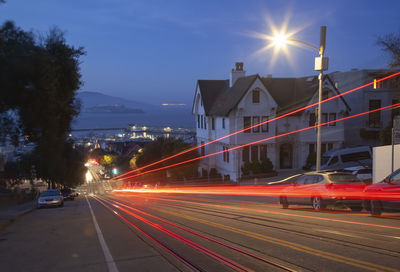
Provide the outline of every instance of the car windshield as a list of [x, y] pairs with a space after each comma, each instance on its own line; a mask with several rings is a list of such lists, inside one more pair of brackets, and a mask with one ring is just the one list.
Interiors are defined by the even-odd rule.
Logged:
[[44, 191], [39, 195], [42, 196], [59, 196], [60, 194], [60, 192], [58, 191]]
[[341, 183], [349, 183], [360, 182], [360, 181], [355, 175], [349, 174], [345, 174], [341, 173], [339, 174], [332, 174], [328, 175], [329, 179], [331, 182], [336, 184]]

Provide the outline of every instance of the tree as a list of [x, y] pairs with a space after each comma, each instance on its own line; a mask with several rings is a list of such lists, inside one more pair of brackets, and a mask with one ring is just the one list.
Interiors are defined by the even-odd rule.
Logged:
[[400, 66], [400, 31], [397, 33], [391, 33], [384, 36], [380, 36], [377, 41], [377, 44], [381, 47], [383, 51], [388, 52], [391, 58], [389, 65], [393, 68], [399, 68]]
[[[163, 137], [158, 137], [157, 139], [145, 145], [142, 152], [137, 155], [136, 164], [139, 168], [160, 160], [188, 149], [192, 147], [190, 144], [184, 142], [181, 138]], [[164, 171], [156, 172], [149, 176], [163, 180], [167, 178], [172, 179], [182, 179], [195, 177], [197, 173], [197, 163], [195, 162], [173, 167]], [[195, 150], [158, 164], [148, 168], [145, 171], [173, 164], [197, 157], [197, 151]]]
[[[79, 112], [80, 105], [76, 98], [76, 92], [81, 86], [80, 64], [79, 59], [85, 52], [82, 47], [76, 48], [67, 44], [63, 32], [56, 28], [52, 28], [45, 36], [35, 36], [30, 32], [26, 32], [17, 27], [11, 22], [6, 22], [0, 30], [0, 84], [1, 88], [0, 101], [0, 116], [2, 121], [0, 129], [3, 133], [0, 138], [6, 139], [7, 135], [16, 138], [22, 134], [28, 142], [34, 142], [37, 156], [37, 172], [40, 178], [52, 182], [52, 184], [66, 182], [65, 174], [72, 170], [64, 167], [72, 167], [72, 164], [66, 163], [70, 148], [67, 142], [67, 134], [70, 130], [71, 121]], [[10, 123], [17, 123], [12, 127]]]

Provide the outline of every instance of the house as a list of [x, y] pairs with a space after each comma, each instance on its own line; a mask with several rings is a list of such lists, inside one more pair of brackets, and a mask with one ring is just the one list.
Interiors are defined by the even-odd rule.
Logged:
[[[390, 79], [379, 82], [376, 81], [399, 71], [363, 69], [364, 70], [354, 69], [347, 72], [335, 72], [328, 75], [343, 92], [373, 82], [375, 83], [344, 96], [351, 108], [350, 115], [368, 111], [400, 102], [400, 92], [398, 76]], [[394, 108], [390, 110], [375, 112], [358, 118], [345, 121], [345, 138], [344, 145], [348, 147], [359, 145], [364, 145], [377, 146], [382, 144], [379, 138], [379, 132], [388, 127], [392, 126], [394, 116], [400, 113], [399, 108]]]
[[[238, 181], [242, 175], [241, 168], [246, 161], [260, 161], [267, 158], [273, 163], [275, 170], [300, 169], [304, 166], [306, 159], [310, 152], [315, 152], [316, 134], [314, 129], [283, 136], [278, 135], [307, 127], [315, 124], [315, 108], [311, 108], [238, 134], [220, 139], [235, 132], [274, 118], [291, 111], [317, 102], [318, 98], [318, 77], [286, 78], [261, 77], [257, 74], [248, 76], [243, 69], [243, 63], [239, 62], [231, 72], [230, 79], [220, 80], [198, 80], [196, 87], [192, 111], [196, 121], [196, 130], [197, 144], [201, 145], [213, 141], [213, 143], [200, 148], [201, 155], [211, 154], [216, 152], [234, 148], [234, 150], [216, 155], [203, 158], [199, 164], [199, 173], [206, 177], [214, 167], [226, 179]], [[343, 123], [339, 122], [322, 128], [322, 151], [343, 147], [344, 141], [344, 130]], [[322, 112], [323, 122], [346, 116], [351, 109], [344, 98], [332, 100], [324, 104]], [[327, 98], [339, 94], [339, 91], [328, 75], [323, 78], [323, 97]], [[256, 144], [244, 147], [239, 146], [256, 141], [261, 141]]]

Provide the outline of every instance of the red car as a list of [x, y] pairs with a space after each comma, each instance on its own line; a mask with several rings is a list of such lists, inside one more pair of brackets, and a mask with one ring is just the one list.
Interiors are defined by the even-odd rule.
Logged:
[[380, 215], [383, 211], [396, 212], [400, 212], [400, 169], [398, 169], [382, 181], [371, 185], [366, 187], [364, 191], [364, 195], [365, 199], [363, 204], [366, 210], [370, 211], [371, 215]]

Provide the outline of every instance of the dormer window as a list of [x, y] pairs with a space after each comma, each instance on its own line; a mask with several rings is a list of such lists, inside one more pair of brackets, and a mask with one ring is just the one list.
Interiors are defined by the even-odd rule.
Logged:
[[253, 90], [252, 93], [252, 102], [255, 103], [260, 103], [260, 91], [258, 90]]

